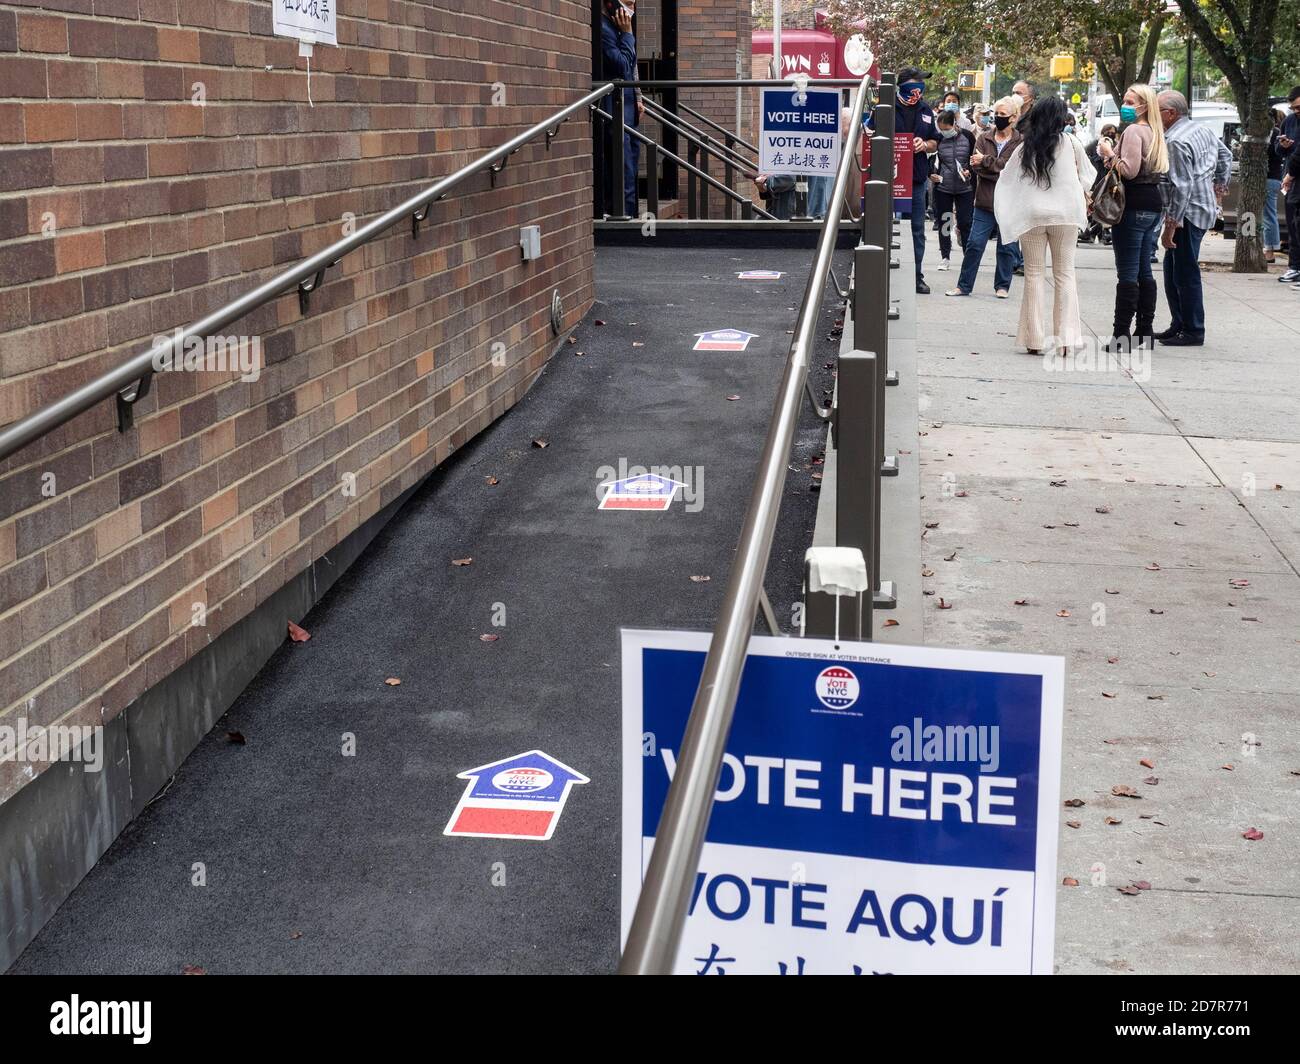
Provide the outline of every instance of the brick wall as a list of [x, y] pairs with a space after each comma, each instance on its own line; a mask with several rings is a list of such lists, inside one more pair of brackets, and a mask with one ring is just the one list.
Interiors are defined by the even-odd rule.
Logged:
[[[129, 432], [117, 433], [113, 403], [105, 402], [0, 465], [0, 725], [107, 722], [509, 408], [537, 376], [552, 347], [548, 310], [552, 288], [561, 288], [571, 326], [591, 302], [590, 132], [585, 118], [568, 122], [548, 153], [539, 142], [516, 155], [492, 189], [482, 175], [433, 208], [417, 241], [406, 224], [342, 260], [303, 314], [291, 293], [223, 330], [260, 339], [267, 364], [254, 384], [225, 373], [159, 373]], [[46, 0], [41, 4], [0, 2], [0, 425], [26, 415], [341, 236], [350, 214], [362, 223], [587, 91], [590, 84], [590, 7], [581, 1], [339, 0], [338, 47], [316, 46], [310, 86], [295, 41], [273, 37], [267, 0]], [[520, 262], [518, 228], [542, 225], [544, 259]], [[30, 782], [32, 769], [0, 762], [0, 802]], [[504, 83], [504, 106], [492, 106], [493, 83]], [[355, 495], [344, 492], [345, 474], [355, 474]]]
[[[733, 79], [751, 77], [752, 30], [749, 0], [681, 0], [678, 9], [679, 49], [678, 76], [683, 80], [700, 78]], [[679, 99], [728, 129], [737, 130], [737, 89], [691, 89], [682, 91]], [[743, 89], [739, 94], [742, 126], [754, 106], [757, 89]], [[753, 183], [738, 176], [733, 186], [747, 195], [754, 195]], [[715, 163], [712, 168], [716, 176], [721, 175], [721, 168]]]

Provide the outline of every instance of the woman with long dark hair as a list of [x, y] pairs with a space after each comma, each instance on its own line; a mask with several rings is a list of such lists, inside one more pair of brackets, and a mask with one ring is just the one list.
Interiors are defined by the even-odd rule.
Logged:
[[[995, 190], [994, 211], [1003, 240], [1019, 240], [1025, 261], [1025, 281], [1016, 343], [1034, 354], [1042, 354], [1049, 342], [1065, 356], [1082, 343], [1074, 262], [1078, 235], [1087, 225], [1086, 190], [1090, 188], [1096, 173], [1077, 139], [1065, 132], [1068, 109], [1059, 97], [1040, 98], [1018, 124], [1022, 140], [1005, 166]], [[1050, 248], [1054, 286], [1051, 334], [1044, 329], [1042, 309], [1048, 248]]]

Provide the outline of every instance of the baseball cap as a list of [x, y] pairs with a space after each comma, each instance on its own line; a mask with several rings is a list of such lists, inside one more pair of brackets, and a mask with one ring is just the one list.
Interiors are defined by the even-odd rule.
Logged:
[[927, 81], [931, 76], [931, 72], [926, 72], [915, 66], [905, 66], [898, 72], [897, 83], [901, 85], [906, 82], [915, 81]]

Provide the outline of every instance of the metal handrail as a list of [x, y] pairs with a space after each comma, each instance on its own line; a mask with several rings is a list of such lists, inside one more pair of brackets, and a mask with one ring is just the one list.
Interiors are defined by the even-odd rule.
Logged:
[[[779, 220], [772, 214], [755, 204], [704, 171], [665, 148], [633, 127], [625, 125], [624, 130], [626, 135], [645, 145], [653, 148], [667, 158], [705, 181], [711, 186], [761, 217], [775, 221]], [[609, 114], [602, 109], [593, 107], [593, 113], [605, 121], [616, 122]]]
[[[545, 134], [547, 150], [563, 122], [612, 92], [613, 84], [604, 84], [483, 156], [442, 179], [329, 246], [223, 306], [165, 340], [29, 416], [0, 429], [0, 461], [102, 401], [147, 380], [170, 351], [181, 352], [187, 339], [203, 338], [297, 286], [302, 300], [320, 285], [327, 269], [337, 264], [341, 257], [369, 241], [409, 217], [414, 238], [432, 203], [445, 197], [459, 184], [479, 172], [500, 173], [511, 156], [532, 139]], [[137, 398], [148, 391], [146, 383], [136, 391]]]
[[664, 107], [647, 98], [644, 102], [648, 113], [655, 121], [672, 130], [694, 145], [718, 157], [723, 163], [729, 163], [748, 177], [757, 176], [756, 164], [751, 160], [745, 158], [723, 144], [699, 130]]
[[677, 106], [679, 111], [683, 111], [703, 122], [714, 130], [732, 138], [738, 144], [757, 155], [760, 149], [743, 138], [737, 133], [730, 130], [678, 100]]
[[656, 834], [655, 843], [620, 964], [622, 974], [667, 974], [672, 973], [700, 858], [771, 547], [824, 289], [836, 244], [839, 213], [852, 173], [851, 161], [861, 135], [863, 110], [870, 93], [868, 76], [858, 84], [847, 141], [837, 171], [829, 210], [824, 220], [728, 582]]

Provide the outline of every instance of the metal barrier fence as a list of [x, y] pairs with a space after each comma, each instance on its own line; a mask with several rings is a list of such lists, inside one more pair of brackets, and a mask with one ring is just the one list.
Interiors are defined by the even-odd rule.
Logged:
[[[841, 207], [849, 198], [866, 107], [871, 94], [869, 79], [863, 78], [854, 97], [851, 122], [800, 310], [724, 597], [682, 743], [620, 965], [622, 974], [670, 974], [673, 970], [709, 820], [748, 647], [758, 611], [802, 396], [806, 390], [814, 335], [835, 246]], [[837, 393], [830, 419], [837, 448], [835, 514], [835, 545], [860, 551], [872, 594], [865, 595], [864, 628], [858, 624], [856, 604], [846, 631], [870, 639], [870, 606], [888, 606], [889, 587], [880, 581], [880, 479], [890, 468], [884, 457], [884, 405], [888, 380], [889, 275], [893, 228], [892, 187], [895, 82], [891, 74], [884, 74], [875, 111], [871, 179], [867, 182], [849, 295], [854, 350], [840, 357]], [[817, 616], [811, 634], [833, 634], [845, 599], [810, 594], [804, 602]]]

